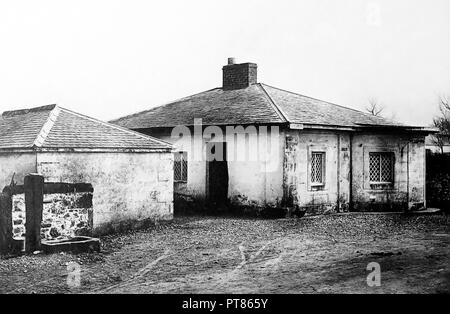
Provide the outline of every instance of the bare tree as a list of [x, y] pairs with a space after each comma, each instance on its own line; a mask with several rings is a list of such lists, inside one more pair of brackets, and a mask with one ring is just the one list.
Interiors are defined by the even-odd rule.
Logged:
[[446, 142], [450, 142], [450, 96], [440, 96], [439, 103], [440, 116], [435, 117], [433, 120], [433, 125], [440, 131], [434, 135], [433, 141], [435, 145], [439, 147], [443, 154], [443, 147]]
[[436, 146], [439, 147], [441, 153], [443, 154], [444, 152], [444, 137], [439, 134], [433, 134], [435, 135], [431, 135], [432, 139], [432, 143]]
[[372, 98], [370, 99], [369, 100], [368, 105], [365, 109], [367, 112], [375, 116], [381, 116], [381, 114], [384, 110], [385, 109], [376, 99]]

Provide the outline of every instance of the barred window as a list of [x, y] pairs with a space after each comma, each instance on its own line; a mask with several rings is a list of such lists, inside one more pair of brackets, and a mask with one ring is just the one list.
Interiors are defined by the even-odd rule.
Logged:
[[369, 153], [369, 177], [371, 182], [380, 183], [392, 183], [394, 175], [393, 176], [394, 170], [394, 154], [391, 152], [377, 152], [375, 153]]
[[311, 184], [314, 185], [323, 185], [325, 182], [325, 152], [312, 152], [311, 157]]
[[174, 180], [180, 182], [187, 182], [187, 173], [188, 167], [187, 156], [187, 152], [175, 152], [174, 155]]

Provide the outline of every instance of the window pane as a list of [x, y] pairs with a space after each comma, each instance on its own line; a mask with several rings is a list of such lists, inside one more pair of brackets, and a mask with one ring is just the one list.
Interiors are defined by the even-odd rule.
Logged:
[[323, 183], [324, 173], [324, 158], [325, 154], [321, 153], [313, 152], [311, 156], [311, 183]]
[[369, 176], [371, 182], [393, 182], [394, 173], [393, 175], [394, 167], [394, 157], [393, 153], [389, 152], [381, 152], [379, 153], [369, 153]]
[[391, 182], [392, 180], [392, 158], [391, 154], [387, 153], [388, 154], [381, 154], [380, 157], [380, 181], [383, 182]]
[[187, 182], [187, 173], [188, 167], [187, 156], [187, 152], [183, 152], [182, 157], [182, 180]]
[[177, 153], [174, 153], [174, 180], [178, 181], [182, 180], [181, 159], [181, 155], [179, 152], [175, 152]]
[[380, 180], [380, 157], [378, 153], [370, 153], [369, 156], [369, 171], [370, 181], [375, 182], [379, 182]]

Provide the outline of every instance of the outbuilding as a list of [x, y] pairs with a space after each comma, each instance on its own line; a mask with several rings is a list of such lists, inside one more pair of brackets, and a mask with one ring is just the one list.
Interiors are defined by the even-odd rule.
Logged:
[[169, 220], [173, 218], [173, 163], [172, 146], [167, 142], [86, 116], [54, 105], [4, 112], [0, 118], [0, 191], [6, 186], [23, 184], [23, 179], [26, 174], [37, 173], [44, 177], [45, 182], [88, 183], [93, 186], [92, 211], [89, 220], [90, 227], [96, 234], [114, 230], [125, 225], [130, 226], [148, 221]]

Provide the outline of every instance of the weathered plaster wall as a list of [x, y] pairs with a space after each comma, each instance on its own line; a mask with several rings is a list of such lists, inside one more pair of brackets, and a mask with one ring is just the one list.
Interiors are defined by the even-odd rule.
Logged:
[[[291, 130], [286, 133], [286, 151], [284, 172], [285, 192], [293, 204], [306, 209], [308, 213], [315, 213], [330, 209], [348, 210], [350, 206], [350, 198], [352, 197], [355, 210], [397, 210], [413, 206], [419, 206], [424, 202], [425, 172], [425, 154], [424, 137], [420, 135], [403, 134], [405, 135], [387, 134], [354, 133], [323, 131]], [[368, 153], [376, 151], [394, 152], [395, 156], [394, 184], [393, 188], [375, 189], [369, 183]], [[311, 151], [326, 151], [326, 166], [325, 185], [323, 189], [315, 190], [308, 186], [310, 171], [310, 164], [308, 159]], [[352, 174], [353, 181], [349, 180]]]
[[7, 185], [11, 183], [12, 176], [14, 175], [14, 181], [19, 185], [23, 184], [23, 182], [25, 175], [36, 172], [36, 153], [0, 153], [0, 192]]
[[338, 164], [339, 170], [338, 174], [339, 180], [338, 182], [339, 186], [338, 188], [339, 192], [338, 198], [340, 210], [345, 211], [350, 210], [351, 186], [351, 147], [351, 135], [348, 133], [340, 133], [338, 140], [338, 147], [339, 155]]
[[[238, 151], [247, 147], [249, 156], [254, 153], [258, 156], [249, 157], [248, 160], [238, 160], [229, 162], [229, 188], [228, 197], [235, 205], [244, 205], [262, 207], [279, 207], [282, 205], [283, 187], [283, 167], [284, 149], [283, 132], [279, 131], [279, 136], [275, 136], [271, 140], [270, 133], [266, 136], [259, 134], [257, 138], [253, 141], [237, 135], [235, 137], [235, 146]], [[266, 154], [271, 156], [268, 162], [264, 161], [262, 154]], [[232, 152], [229, 149], [228, 154], [230, 160]], [[265, 140], [265, 145], [260, 143]], [[231, 141], [228, 137], [227, 142]]]
[[[282, 185], [283, 179], [282, 162], [283, 164], [283, 147], [284, 143], [282, 135], [271, 142], [270, 137], [270, 128], [268, 128], [267, 143], [264, 150], [268, 153], [276, 154], [276, 158], [272, 158], [270, 163], [265, 162], [261, 159], [249, 158], [238, 158], [238, 150], [240, 154], [245, 147], [249, 148], [252, 153], [256, 151], [258, 147], [253, 143], [258, 143], [262, 139], [258, 136], [255, 141], [250, 141], [249, 136], [243, 137], [241, 133], [234, 136], [234, 141], [231, 137], [227, 137], [225, 128], [222, 128], [223, 132], [223, 137], [213, 137], [213, 141], [223, 141], [227, 142], [227, 155], [229, 180], [228, 197], [233, 205], [256, 206], [262, 207], [267, 206], [273, 207], [281, 205], [283, 189]], [[207, 196], [206, 180], [207, 176], [206, 143], [212, 139], [206, 135], [205, 139], [202, 134], [196, 134], [192, 131], [191, 136], [186, 136], [175, 139], [171, 137], [171, 130], [166, 130], [162, 131], [146, 131], [145, 133], [160, 138], [173, 144], [175, 150], [182, 150], [188, 152], [189, 165], [188, 168], [188, 179], [187, 183], [175, 183], [175, 193], [191, 196], [196, 199], [205, 200]], [[197, 149], [194, 143], [201, 143], [201, 158], [194, 157], [193, 150]], [[236, 153], [230, 148], [235, 147]]]
[[106, 232], [110, 228], [120, 227], [126, 224], [149, 220], [168, 220], [173, 218], [173, 157], [171, 153], [60, 153], [43, 152], [37, 155], [37, 171], [44, 176], [46, 182], [91, 183], [94, 189], [93, 204], [93, 227], [96, 232]]
[[205, 143], [202, 139], [201, 135], [193, 136], [195, 135], [183, 137], [176, 141], [167, 133], [160, 138], [162, 139], [175, 144], [174, 150], [187, 151], [188, 155], [188, 167], [187, 182], [179, 182], [175, 183], [175, 193], [185, 196], [189, 196], [196, 201], [200, 203], [204, 201], [206, 196], [206, 164], [203, 157], [204, 153], [204, 147], [202, 147], [201, 154], [201, 158], [198, 158], [193, 155], [194, 146], [194, 141], [199, 141], [199, 143]]
[[[242, 205], [273, 206], [297, 206], [312, 214], [332, 210], [346, 211], [350, 209], [351, 197], [356, 210], [386, 210], [386, 204], [408, 204], [424, 202], [425, 168], [425, 149], [423, 136], [407, 134], [401, 135], [368, 134], [343, 131], [304, 130], [281, 130], [279, 144], [279, 162], [273, 171], [265, 172], [259, 162], [229, 162], [229, 197], [231, 201]], [[379, 147], [395, 152], [395, 190], [375, 190], [365, 187], [364, 181], [368, 174], [368, 166], [364, 159], [364, 151]], [[187, 184], [180, 184], [184, 194], [206, 196], [206, 161], [191, 161]], [[322, 190], [315, 190], [308, 186], [310, 166], [308, 157], [312, 151], [326, 151], [326, 166], [325, 185]], [[174, 142], [167, 133], [150, 132], [150, 134], [170, 142]], [[185, 138], [178, 143], [180, 150], [183, 143], [190, 143], [193, 138]], [[285, 203], [281, 202], [284, 197]]]
[[[418, 135], [366, 134], [355, 134], [353, 138], [352, 153], [353, 151], [353, 165], [352, 170], [353, 178], [352, 191], [354, 202], [354, 206], [356, 210], [398, 210], [410, 207], [415, 203], [424, 203], [425, 177], [425, 153], [424, 136]], [[369, 183], [368, 174], [368, 153], [372, 151], [389, 151], [394, 153], [395, 157], [394, 184], [392, 188], [380, 189], [373, 189]]]
[[[302, 210], [306, 210], [308, 214], [320, 213], [328, 209], [335, 210], [338, 204], [341, 209], [348, 208], [350, 196], [349, 184], [350, 164], [350, 137], [348, 133], [341, 133], [326, 131], [290, 130], [286, 132], [284, 173], [285, 191], [285, 196], [287, 200], [287, 205], [300, 207]], [[313, 187], [310, 183], [310, 158], [312, 152], [325, 152], [325, 183], [323, 187]]]

